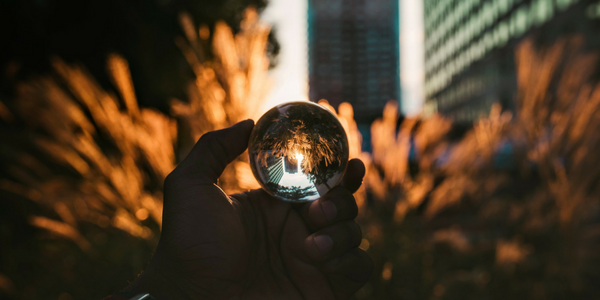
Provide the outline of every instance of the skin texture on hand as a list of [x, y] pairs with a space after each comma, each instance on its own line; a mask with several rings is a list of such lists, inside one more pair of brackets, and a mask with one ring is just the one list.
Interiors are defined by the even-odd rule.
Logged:
[[363, 163], [356, 159], [350, 161], [342, 184], [332, 189], [322, 198], [310, 203], [294, 204], [276, 199], [261, 189], [228, 196], [215, 184], [227, 165], [246, 150], [249, 136], [254, 124], [250, 119], [225, 129], [204, 134], [185, 160], [165, 179], [165, 191], [162, 234], [155, 254], [148, 267], [126, 290], [138, 293], [150, 293], [158, 299], [348, 299], [369, 280], [373, 268], [371, 258], [358, 247], [362, 236], [359, 225], [353, 220], [357, 214], [357, 207], [352, 193], [360, 187], [365, 171]]

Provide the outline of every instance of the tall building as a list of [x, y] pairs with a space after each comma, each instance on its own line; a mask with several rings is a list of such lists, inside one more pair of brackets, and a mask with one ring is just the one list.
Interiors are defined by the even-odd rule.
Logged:
[[399, 73], [399, 33], [398, 0], [309, 0], [308, 11], [309, 81], [309, 98], [313, 101], [326, 99], [335, 107], [343, 102], [350, 102], [355, 110], [355, 115], [358, 122], [366, 122], [380, 114], [386, 102], [391, 99], [400, 100]]
[[565, 34], [582, 33], [587, 37], [588, 44], [598, 44], [598, 18], [600, 11], [599, 1], [570, 0], [425, 0], [424, 5], [425, 39], [425, 87], [426, 101], [424, 111], [425, 115], [439, 112], [458, 121], [471, 121], [489, 112], [492, 104], [498, 101], [505, 108], [514, 109], [516, 92], [516, 70], [514, 60], [514, 48], [525, 36], [532, 35], [539, 41], [550, 41]]
[[283, 176], [284, 172], [283, 161], [282, 159], [275, 156], [269, 156], [267, 159], [267, 165], [268, 166], [262, 167], [267, 169], [267, 172], [263, 171], [263, 175], [264, 173], [268, 174], [268, 182], [270, 182], [278, 184]]

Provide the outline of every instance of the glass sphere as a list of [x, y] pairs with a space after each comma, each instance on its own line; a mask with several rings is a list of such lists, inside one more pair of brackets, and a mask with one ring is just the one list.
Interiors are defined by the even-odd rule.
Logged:
[[320, 105], [311, 102], [300, 101], [281, 104], [274, 107], [264, 114], [257, 122], [250, 137], [249, 144], [249, 160], [254, 176], [263, 188], [270, 194], [284, 201], [297, 202], [313, 201], [321, 197], [340, 182], [345, 172], [349, 156], [348, 140], [345, 131], [335, 115]]

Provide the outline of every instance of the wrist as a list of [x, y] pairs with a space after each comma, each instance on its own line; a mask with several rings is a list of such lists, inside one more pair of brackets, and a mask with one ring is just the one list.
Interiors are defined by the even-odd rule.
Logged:
[[123, 291], [139, 294], [148, 293], [157, 300], [184, 299], [198, 299], [197, 297], [193, 297], [190, 288], [186, 286], [184, 282], [169, 274], [169, 272], [165, 272], [156, 267], [152, 262], [129, 286], [127, 286]]

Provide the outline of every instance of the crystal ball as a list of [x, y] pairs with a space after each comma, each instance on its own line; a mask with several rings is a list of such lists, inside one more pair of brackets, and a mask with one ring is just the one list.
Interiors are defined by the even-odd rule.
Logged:
[[265, 113], [257, 122], [251, 134], [249, 142], [249, 160], [253, 174], [262, 187], [270, 194], [284, 201], [297, 202], [314, 201], [327, 193], [330, 189], [339, 184], [345, 172], [349, 156], [348, 140], [343, 127], [334, 114], [320, 105], [311, 102], [299, 101], [285, 103], [275, 106]]

